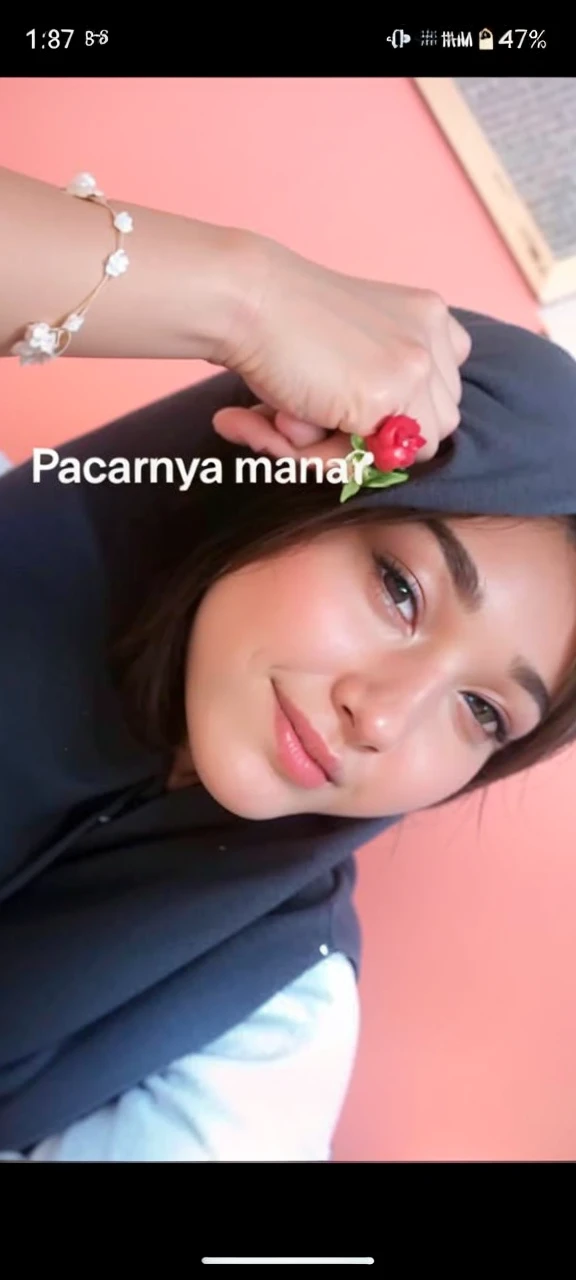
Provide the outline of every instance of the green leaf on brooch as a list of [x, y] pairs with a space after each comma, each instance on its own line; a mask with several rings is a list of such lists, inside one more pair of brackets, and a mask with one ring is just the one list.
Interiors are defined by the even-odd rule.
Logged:
[[380, 473], [376, 478], [369, 481], [367, 487], [372, 487], [379, 488], [388, 487], [405, 481], [409, 478], [407, 473], [399, 472], [393, 472], [385, 474]]
[[351, 480], [343, 487], [340, 498], [340, 503], [343, 503], [358, 492], [361, 486], [355, 481]]
[[351, 434], [351, 442], [354, 450], [359, 450], [365, 453], [366, 449], [364, 440], [359, 435]]

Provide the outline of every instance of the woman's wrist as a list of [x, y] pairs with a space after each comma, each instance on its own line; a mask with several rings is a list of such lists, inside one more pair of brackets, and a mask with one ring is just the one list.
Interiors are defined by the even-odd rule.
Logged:
[[[74, 334], [65, 357], [197, 358], [224, 365], [244, 336], [260, 259], [258, 235], [132, 204], [105, 193], [115, 212], [127, 211], [134, 226], [124, 245], [130, 262], [125, 274], [110, 280], [91, 305], [82, 328]], [[8, 355], [27, 325], [40, 320], [53, 325], [73, 311], [102, 278], [103, 263], [115, 247], [109, 213], [101, 205], [75, 197], [51, 185], [5, 169], [0, 169], [0, 240], [11, 248], [5, 257], [3, 287], [0, 299], [0, 355]]]
[[[246, 231], [131, 205], [123, 205], [133, 218], [134, 231], [130, 239], [130, 267], [120, 284], [126, 283], [126, 295], [115, 297], [114, 286], [107, 290], [108, 319], [114, 330], [115, 349], [111, 354], [148, 358], [201, 359], [217, 365], [226, 365], [249, 328], [250, 300], [254, 290], [259, 255], [257, 247], [258, 237]], [[84, 328], [86, 342], [94, 347], [95, 333], [88, 320]], [[102, 314], [99, 327], [104, 328], [105, 318]], [[105, 354], [92, 349], [85, 354]]]
[[232, 366], [249, 347], [257, 313], [258, 299], [266, 269], [265, 238], [243, 229], [190, 221], [188, 226], [189, 242], [186, 255], [188, 302], [185, 318], [186, 329], [185, 340], [193, 357], [224, 366]]
[[247, 325], [250, 273], [252, 233], [126, 203], [109, 197], [115, 208], [127, 210], [135, 225], [127, 246], [130, 264], [125, 276], [109, 285], [94, 304], [80, 333], [76, 335], [70, 349], [70, 355], [157, 359], [199, 359], [224, 366]]

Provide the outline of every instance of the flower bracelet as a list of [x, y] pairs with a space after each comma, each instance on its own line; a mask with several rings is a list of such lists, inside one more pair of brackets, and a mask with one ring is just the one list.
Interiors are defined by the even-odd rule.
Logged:
[[129, 264], [129, 259], [123, 247], [123, 236], [133, 231], [133, 219], [127, 211], [116, 213], [97, 186], [94, 178], [88, 173], [80, 173], [64, 188], [67, 194], [105, 206], [111, 215], [116, 236], [116, 248], [105, 260], [103, 277], [98, 284], [74, 311], [52, 325], [42, 321], [31, 322], [25, 329], [24, 337], [12, 347], [10, 354], [20, 356], [20, 364], [42, 364], [63, 354], [69, 345], [72, 335], [82, 327], [87, 311], [108, 282], [126, 271]]
[[[105, 259], [103, 276], [96, 286], [74, 311], [52, 324], [40, 320], [26, 325], [24, 337], [11, 348], [10, 354], [19, 356], [21, 365], [42, 364], [63, 354], [68, 347], [72, 337], [83, 325], [87, 311], [111, 278], [124, 274], [130, 262], [123, 246], [123, 236], [133, 231], [133, 219], [127, 211], [116, 213], [97, 186], [92, 174], [81, 172], [65, 188], [66, 193], [78, 198], [100, 204], [110, 212], [116, 236], [116, 249]], [[369, 439], [371, 450], [367, 449], [365, 440], [356, 434], [351, 436], [352, 450], [344, 459], [348, 465], [348, 478], [342, 489], [340, 503], [345, 502], [362, 488], [383, 488], [406, 481], [409, 477], [407, 472], [395, 468], [412, 464], [419, 449], [426, 443], [415, 420], [405, 415], [393, 415], [384, 419]]]

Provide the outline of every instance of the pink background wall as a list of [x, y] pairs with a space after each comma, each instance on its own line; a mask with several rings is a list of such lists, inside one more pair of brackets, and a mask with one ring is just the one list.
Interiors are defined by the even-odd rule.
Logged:
[[[478, 798], [455, 803], [441, 813], [418, 815], [361, 853], [358, 901], [366, 932], [362, 992], [364, 1023], [358, 1062], [336, 1141], [337, 1160], [576, 1159], [576, 1012], [574, 1007], [576, 870], [573, 753], [488, 793], [481, 816]], [[342, 269], [438, 290], [449, 301], [530, 326], [539, 325], [535, 302], [439, 131], [408, 79], [5, 80], [0, 82], [0, 163], [63, 186], [78, 170], [92, 171], [108, 196], [265, 231], [310, 256]], [[206, 367], [175, 362], [70, 360], [42, 369], [20, 369], [14, 361], [2, 361], [0, 448], [21, 461], [34, 446], [53, 445], [203, 376]]]

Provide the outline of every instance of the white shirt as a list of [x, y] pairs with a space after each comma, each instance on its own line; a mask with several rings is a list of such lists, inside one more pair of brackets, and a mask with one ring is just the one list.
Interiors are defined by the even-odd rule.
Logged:
[[[359, 1005], [356, 980], [351, 963], [340, 953], [330, 954], [259, 1008], [253, 1015], [198, 1053], [188, 1055], [59, 1134], [38, 1144], [26, 1159], [45, 1162], [329, 1161], [331, 1142], [351, 1076], [359, 1030]], [[0, 1159], [23, 1159], [16, 1153], [0, 1153]]]

